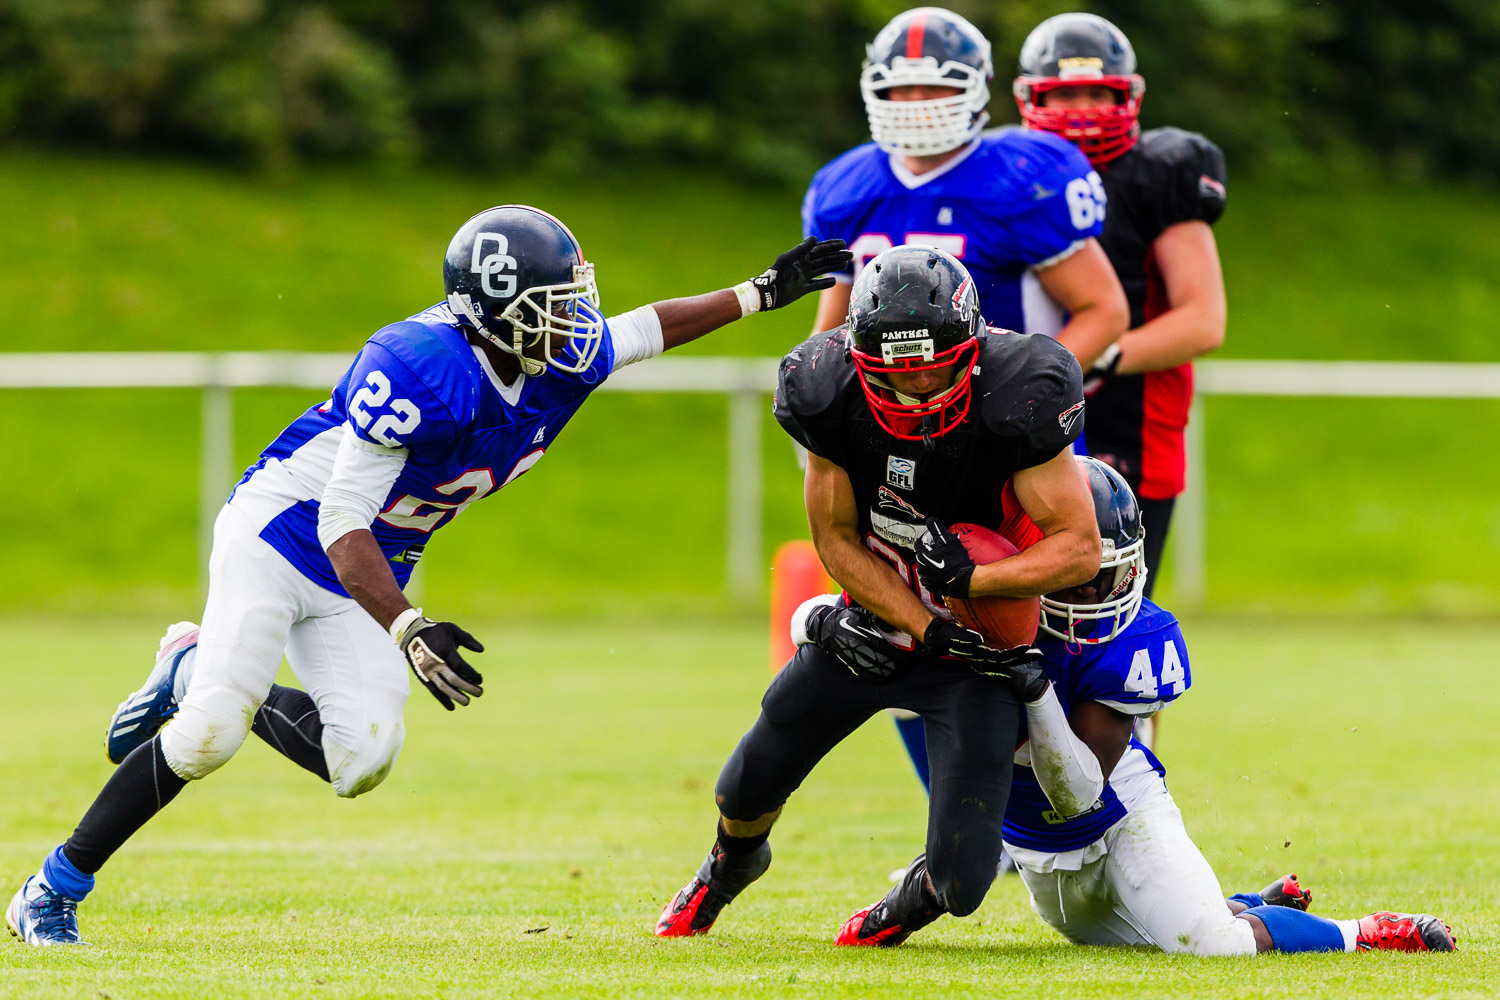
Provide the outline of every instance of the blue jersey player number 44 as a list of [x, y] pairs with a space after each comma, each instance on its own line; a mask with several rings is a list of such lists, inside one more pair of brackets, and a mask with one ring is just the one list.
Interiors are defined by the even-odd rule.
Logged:
[[[484, 647], [461, 626], [427, 617], [401, 591], [432, 535], [468, 507], [534, 467], [587, 397], [620, 367], [655, 356], [753, 312], [775, 309], [828, 285], [851, 258], [842, 241], [803, 240], [759, 276], [720, 291], [648, 305], [605, 319], [593, 271], [568, 227], [539, 209], [509, 204], [473, 216], [453, 237], [443, 263], [446, 300], [375, 332], [327, 398], [296, 417], [247, 471], [216, 520], [207, 599], [200, 625], [183, 621], [167, 631], [146, 684], [123, 702], [108, 726], [107, 751], [119, 766], [76, 828], [21, 888], [6, 911], [11, 931], [33, 945], [78, 943], [76, 910], [106, 860], [187, 784], [222, 767], [252, 732], [345, 797], [358, 795], [381, 784], [402, 751], [409, 668], [448, 711], [483, 694], [482, 677], [462, 654]], [[273, 683], [283, 654], [306, 690]]]

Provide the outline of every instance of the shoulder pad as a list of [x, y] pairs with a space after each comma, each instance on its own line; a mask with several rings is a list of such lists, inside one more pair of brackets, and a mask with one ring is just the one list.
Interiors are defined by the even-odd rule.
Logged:
[[1142, 159], [1151, 167], [1153, 185], [1159, 185], [1168, 215], [1163, 224], [1198, 219], [1213, 224], [1222, 214], [1227, 194], [1227, 176], [1223, 154], [1217, 145], [1200, 134], [1170, 127], [1164, 127], [1144, 132], [1137, 146]]
[[442, 321], [442, 314], [433, 309], [385, 327], [370, 338], [369, 343], [382, 349], [401, 363], [407, 371], [401, 376], [391, 373], [393, 381], [418, 383], [443, 405], [454, 420], [465, 423], [477, 413], [479, 381], [483, 376], [465, 336], [456, 324]]
[[1077, 667], [1078, 675], [1074, 680], [1075, 701], [1094, 700], [1131, 715], [1151, 714], [1181, 696], [1192, 683], [1187, 647], [1178, 624], [1170, 614], [1147, 602], [1131, 626], [1115, 640], [1086, 653]]
[[984, 132], [980, 145], [971, 158], [982, 164], [982, 181], [977, 192], [985, 197], [1026, 205], [1053, 195], [1061, 195], [1063, 187], [1074, 177], [1087, 176], [1092, 169], [1086, 158], [1072, 143], [1054, 134], [1011, 126], [1006, 128]]
[[828, 214], [835, 214], [852, 206], [862, 205], [882, 193], [889, 179], [887, 165], [889, 156], [872, 142], [855, 147], [842, 154], [819, 169], [810, 183], [804, 201], [804, 221]]
[[777, 420], [795, 440], [815, 453], [842, 464], [836, 440], [839, 436], [833, 429], [842, 421], [843, 400], [858, 376], [846, 350], [847, 328], [841, 325], [833, 330], [818, 334], [792, 349], [781, 361], [773, 407]]
[[1021, 334], [993, 328], [982, 337], [975, 388], [977, 408], [984, 427], [996, 435], [1027, 438], [1023, 468], [1049, 460], [1078, 437], [1082, 429], [1083, 400], [1081, 371], [1073, 354], [1050, 336]]

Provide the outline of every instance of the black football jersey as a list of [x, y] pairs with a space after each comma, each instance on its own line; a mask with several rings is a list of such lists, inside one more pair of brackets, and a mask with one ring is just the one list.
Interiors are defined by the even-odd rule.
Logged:
[[[1212, 225], [1224, 211], [1226, 192], [1224, 156], [1217, 146], [1200, 134], [1168, 127], [1145, 131], [1135, 146], [1101, 171], [1109, 206], [1100, 242], [1127, 295], [1133, 329], [1169, 308], [1165, 288], [1155, 264], [1153, 245], [1164, 229], [1183, 221], [1200, 220]], [[1183, 491], [1185, 476], [1184, 430], [1192, 393], [1192, 368], [1189, 363], [1170, 370], [1110, 378], [1088, 398], [1086, 449], [1115, 467], [1143, 499], [1167, 499]]]
[[1017, 471], [1044, 463], [1070, 447], [1084, 425], [1081, 374], [1073, 355], [1051, 338], [993, 330], [981, 336], [968, 416], [956, 429], [933, 439], [930, 450], [922, 441], [904, 441], [884, 431], [874, 418], [846, 349], [846, 329], [841, 327], [812, 337], [782, 358], [774, 405], [776, 418], [788, 433], [810, 451], [842, 467], [850, 476], [866, 545], [895, 564], [898, 572], [918, 590], [910, 565], [915, 541], [923, 533], [925, 516], [934, 516], [946, 523], [975, 523], [998, 530], [1017, 512], [1008, 481]]

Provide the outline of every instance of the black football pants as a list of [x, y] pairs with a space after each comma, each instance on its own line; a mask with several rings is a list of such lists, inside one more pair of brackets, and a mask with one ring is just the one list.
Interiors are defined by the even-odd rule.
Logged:
[[864, 682], [815, 645], [803, 645], [772, 682], [763, 697], [761, 715], [733, 752], [717, 781], [717, 800], [721, 813], [730, 820], [749, 821], [778, 809], [827, 753], [874, 714], [889, 707], [906, 709], [923, 715], [932, 777], [925, 853], [938, 900], [946, 911], [961, 917], [976, 910], [995, 876], [1002, 849], [1001, 827], [1010, 789], [1012, 765], [1021, 717], [1021, 708], [1004, 683], [948, 661], [923, 658], [908, 674], [886, 683]]
[[1175, 497], [1162, 500], [1141, 499], [1139, 503], [1145, 534], [1144, 556], [1148, 572], [1144, 596], [1150, 598], [1159, 577], [1160, 566], [1175, 503]]

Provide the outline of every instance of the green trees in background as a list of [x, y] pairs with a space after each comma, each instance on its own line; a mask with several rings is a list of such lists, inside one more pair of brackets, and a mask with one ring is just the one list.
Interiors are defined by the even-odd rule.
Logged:
[[[828, 155], [866, 138], [856, 81], [865, 41], [904, 4], [890, 0], [679, 0], [515, 2], [496, 0], [0, 0], [0, 141], [182, 153], [271, 168], [330, 158], [396, 163], [418, 161], [486, 171], [565, 170], [581, 175], [670, 157], [762, 179], [800, 182]], [[1302, 170], [1319, 158], [1336, 170], [1493, 177], [1500, 162], [1500, 5], [1488, 0], [1107, 0], [1083, 6], [1113, 19], [1133, 38], [1149, 85], [1144, 118], [1203, 130], [1225, 145], [1237, 169]], [[1007, 87], [1020, 41], [1037, 20], [1080, 5], [1054, 0], [957, 0], [951, 5], [983, 28], [995, 44], [997, 71], [992, 115], [1013, 121]]]

